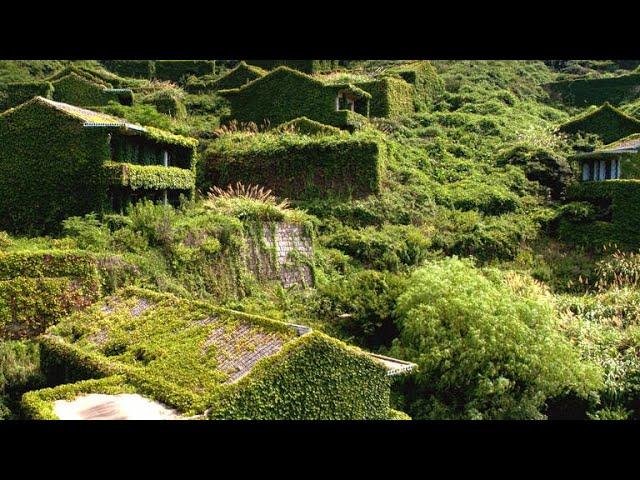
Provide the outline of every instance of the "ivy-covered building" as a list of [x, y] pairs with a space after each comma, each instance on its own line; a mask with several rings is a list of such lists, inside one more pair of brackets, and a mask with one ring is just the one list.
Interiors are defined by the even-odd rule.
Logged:
[[640, 134], [635, 134], [624, 138], [592, 152], [578, 154], [571, 158], [577, 163], [580, 181], [597, 181], [621, 179], [640, 179]]
[[272, 70], [281, 66], [285, 66], [308, 74], [312, 74], [329, 71], [333, 70], [339, 66], [339, 60], [290, 60], [247, 60], [246, 63], [259, 67], [266, 70]]
[[566, 241], [595, 246], [614, 244], [621, 248], [637, 248], [640, 244], [640, 212], [637, 207], [640, 203], [640, 134], [634, 134], [595, 151], [574, 156], [572, 160], [576, 168], [579, 181], [570, 186], [567, 193], [568, 204], [564, 206], [560, 224], [560, 236]]
[[608, 103], [604, 103], [603, 105], [578, 116], [563, 124], [559, 127], [559, 131], [568, 134], [586, 134], [590, 133], [599, 136], [604, 143], [610, 143], [635, 133], [640, 133], [640, 120], [630, 116]]
[[351, 84], [331, 84], [287, 67], [282, 66], [238, 88], [221, 90], [218, 93], [230, 101], [231, 114], [225, 121], [233, 119], [241, 122], [268, 123], [273, 126], [301, 117], [305, 117], [325, 124], [347, 129], [351, 129], [363, 122], [369, 115], [369, 104], [371, 94]]
[[139, 126], [108, 115], [40, 97], [36, 98], [0, 114], [0, 228], [11, 232], [36, 234], [56, 230], [62, 220], [70, 216], [121, 208], [142, 197], [177, 202], [181, 193], [191, 194], [195, 187], [196, 140], [172, 134], [150, 127]]
[[11, 83], [6, 86], [5, 93], [4, 109], [13, 107], [25, 102], [36, 96], [40, 96], [45, 98], [78, 106], [87, 107], [103, 105], [114, 102], [124, 105], [133, 105], [133, 91], [129, 88], [114, 88], [112, 84], [80, 68], [68, 67], [41, 81], [16, 83]]
[[[416, 366], [408, 362], [370, 354], [304, 326], [285, 323], [171, 295], [133, 288], [129, 288], [65, 319], [41, 337], [41, 361], [44, 374], [54, 387], [25, 394], [22, 403], [26, 416], [35, 419], [93, 418], [90, 409], [77, 408], [69, 414], [74, 402], [91, 395], [115, 409], [121, 395], [136, 395], [171, 413], [172, 418], [225, 419], [387, 419], [408, 418], [404, 414], [390, 409], [390, 382], [392, 376], [410, 371]], [[122, 410], [118, 418], [135, 418]]]

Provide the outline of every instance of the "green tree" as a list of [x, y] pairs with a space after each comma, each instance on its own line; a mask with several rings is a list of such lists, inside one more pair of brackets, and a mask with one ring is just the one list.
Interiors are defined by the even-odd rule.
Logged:
[[559, 330], [552, 298], [539, 284], [529, 278], [492, 269], [480, 270], [469, 260], [461, 260], [454, 257], [437, 261], [414, 272], [405, 293], [398, 300], [397, 312], [400, 319], [400, 336], [394, 343], [395, 355], [416, 362], [420, 367], [405, 397], [410, 414], [417, 419], [544, 419], [541, 411], [547, 398], [569, 391], [585, 397], [601, 386], [601, 372], [597, 367], [582, 360], [577, 350]]

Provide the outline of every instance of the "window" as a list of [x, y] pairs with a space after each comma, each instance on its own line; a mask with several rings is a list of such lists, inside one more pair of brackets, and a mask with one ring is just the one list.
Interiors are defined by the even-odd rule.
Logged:
[[588, 162], [583, 162], [582, 165], [582, 180], [585, 181], [589, 181], [591, 178], [591, 174], [590, 163]]

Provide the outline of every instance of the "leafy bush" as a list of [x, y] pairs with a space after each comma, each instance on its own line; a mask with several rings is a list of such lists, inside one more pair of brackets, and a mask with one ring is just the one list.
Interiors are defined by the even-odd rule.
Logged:
[[452, 258], [437, 261], [413, 273], [406, 291], [398, 300], [400, 335], [394, 346], [395, 354], [402, 358], [417, 362], [420, 367], [415, 379], [417, 390], [408, 399], [410, 416], [419, 419], [435, 418], [482, 419], [529, 419], [542, 418], [541, 410], [547, 398], [573, 389], [584, 397], [601, 385], [600, 370], [582, 361], [578, 351], [560, 332], [551, 298], [540, 286], [523, 277], [503, 274], [496, 270], [479, 271], [468, 261]]
[[41, 387], [44, 380], [39, 369], [39, 350], [37, 344], [27, 341], [0, 341], [0, 420], [11, 418], [17, 413], [17, 405], [21, 396], [25, 391]]
[[386, 225], [379, 229], [372, 227], [367, 227], [363, 229], [355, 229], [344, 227], [321, 240], [326, 247], [337, 249], [349, 255], [361, 263], [367, 268], [396, 271], [403, 267], [418, 265], [423, 261], [432, 244], [429, 236], [425, 235], [426, 232], [415, 227], [402, 225]]
[[565, 158], [561, 157], [546, 149], [534, 148], [526, 144], [520, 144], [511, 147], [499, 153], [497, 161], [498, 165], [504, 165], [508, 164], [521, 166], [523, 169], [527, 178], [531, 181], [536, 181], [542, 186], [548, 189], [550, 197], [557, 200], [561, 198], [565, 195], [568, 185], [572, 179], [572, 172], [568, 163]]
[[326, 324], [335, 329], [336, 333], [346, 340], [354, 342], [363, 347], [376, 349], [382, 346], [391, 347], [391, 341], [398, 335], [395, 312], [397, 298], [407, 286], [404, 277], [386, 272], [379, 272], [371, 270], [361, 270], [348, 275], [337, 281], [332, 281], [318, 287], [321, 299], [318, 313]]

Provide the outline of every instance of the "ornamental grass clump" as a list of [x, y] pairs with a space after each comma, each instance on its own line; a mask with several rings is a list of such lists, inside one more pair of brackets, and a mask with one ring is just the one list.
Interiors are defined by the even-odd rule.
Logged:
[[270, 189], [256, 185], [245, 185], [240, 181], [228, 186], [224, 189], [216, 186], [210, 188], [205, 205], [218, 213], [234, 216], [241, 219], [249, 219], [263, 221], [280, 221], [284, 219], [286, 212], [291, 207], [288, 199], [279, 200]]

